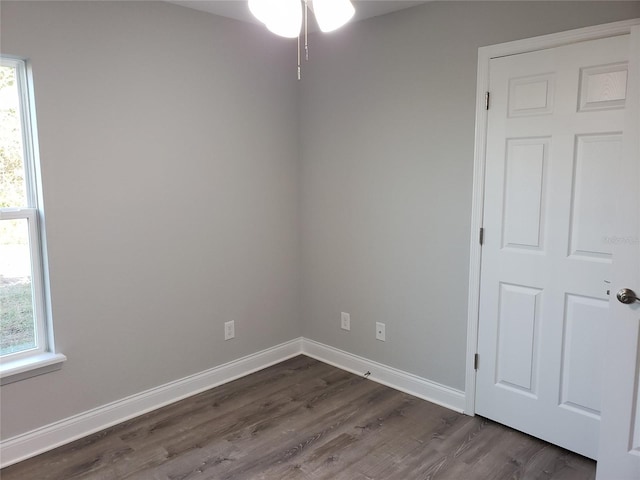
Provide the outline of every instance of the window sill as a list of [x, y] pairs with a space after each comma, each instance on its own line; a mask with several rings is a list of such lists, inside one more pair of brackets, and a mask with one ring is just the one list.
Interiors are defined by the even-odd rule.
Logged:
[[39, 375], [55, 371], [60, 369], [67, 358], [63, 354], [49, 353], [40, 354], [11, 361], [5, 361], [0, 364], [0, 385], [3, 385], [19, 381]]

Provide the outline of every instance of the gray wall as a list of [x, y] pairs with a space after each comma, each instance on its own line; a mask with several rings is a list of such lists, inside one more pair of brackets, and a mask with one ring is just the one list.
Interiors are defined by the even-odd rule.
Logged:
[[[297, 131], [295, 47], [256, 27], [169, 4], [144, 2], [75, 2], [64, 4], [2, 1], [1, 51], [31, 58], [33, 64], [46, 207], [53, 311], [57, 346], [69, 359], [60, 371], [2, 387], [2, 438], [8, 437], [249, 354], [299, 336], [297, 180]], [[223, 342], [223, 321], [236, 320], [236, 340]]]
[[[311, 36], [311, 59], [306, 68], [300, 99], [301, 117], [301, 222], [304, 336], [459, 389], [464, 390], [470, 224], [472, 184], [477, 49], [481, 46], [640, 16], [640, 2], [580, 2], [447, 2], [432, 3], [355, 24], [332, 35]], [[339, 330], [340, 311], [351, 313], [351, 333]], [[375, 341], [375, 321], [386, 322], [386, 343]]]

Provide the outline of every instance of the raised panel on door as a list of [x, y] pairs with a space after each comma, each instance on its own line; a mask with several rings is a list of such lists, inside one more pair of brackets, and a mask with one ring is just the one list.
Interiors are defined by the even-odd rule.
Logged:
[[615, 133], [580, 135], [576, 136], [572, 198], [572, 217], [570, 235], [570, 256], [589, 257], [610, 263], [612, 252], [613, 212], [615, 208], [615, 161], [620, 158], [622, 136], [620, 132]]
[[627, 62], [623, 62], [613, 65], [604, 65], [587, 67], [582, 69], [580, 73], [581, 79], [579, 106], [579, 111], [602, 110], [614, 108], [623, 108], [625, 104], [627, 88], [628, 67]]
[[543, 244], [545, 183], [546, 163], [549, 146], [549, 138], [535, 138], [531, 139], [508, 139], [506, 150], [504, 194], [503, 246], [511, 248], [522, 248], [530, 250], [542, 250]]
[[510, 79], [509, 84], [508, 111], [509, 117], [517, 117], [535, 115], [543, 115], [553, 113], [554, 74], [550, 73], [541, 75], [531, 75]]
[[561, 394], [560, 403], [562, 407], [570, 409], [579, 414], [586, 415], [599, 419], [601, 406], [602, 355], [604, 350], [601, 340], [604, 336], [606, 325], [605, 320], [608, 313], [608, 301], [571, 294], [567, 294], [565, 300], [561, 381]]
[[528, 395], [536, 396], [535, 382], [537, 367], [537, 359], [536, 342], [542, 293], [540, 289], [519, 285], [501, 284], [500, 293], [498, 328], [498, 347], [496, 371], [496, 383], [501, 386]]

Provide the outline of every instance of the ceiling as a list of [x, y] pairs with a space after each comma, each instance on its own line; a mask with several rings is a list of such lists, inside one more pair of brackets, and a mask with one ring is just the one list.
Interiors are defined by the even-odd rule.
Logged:
[[[217, 15], [251, 23], [261, 23], [248, 11], [247, 0], [165, 0], [172, 3]], [[363, 19], [382, 15], [418, 5], [427, 2], [423, 1], [387, 0], [352, 0], [356, 10], [355, 16], [353, 21], [358, 21]]]

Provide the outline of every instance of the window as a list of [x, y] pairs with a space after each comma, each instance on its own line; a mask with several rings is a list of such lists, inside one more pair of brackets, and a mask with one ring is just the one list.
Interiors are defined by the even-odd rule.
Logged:
[[0, 60], [0, 377], [5, 384], [59, 367], [65, 356], [54, 354], [48, 307], [47, 282], [45, 277], [43, 223], [43, 215], [36, 144], [35, 125], [30, 85], [25, 60], [2, 56]]

